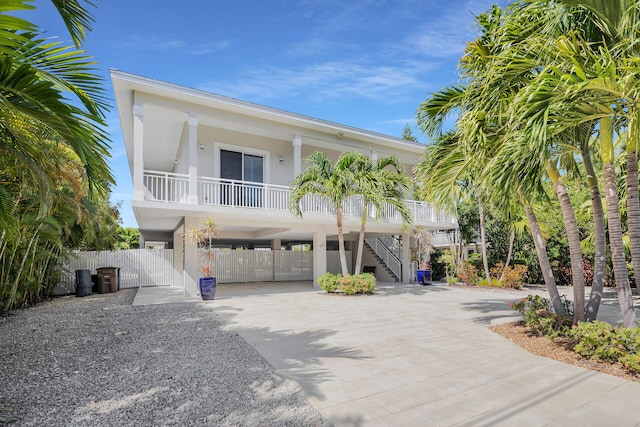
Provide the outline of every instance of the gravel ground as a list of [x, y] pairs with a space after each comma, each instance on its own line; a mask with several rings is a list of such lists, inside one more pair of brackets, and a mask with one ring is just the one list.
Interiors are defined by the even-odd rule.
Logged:
[[329, 424], [299, 392], [296, 386], [277, 373], [262, 357], [237, 334], [222, 329], [224, 322], [204, 304], [174, 304], [147, 306], [131, 306], [136, 290], [124, 290], [115, 294], [95, 295], [82, 298], [64, 297], [0, 318], [0, 407], [10, 408], [0, 416], [10, 417], [9, 425], [32, 426], [166, 426], [231, 425], [324, 426]]

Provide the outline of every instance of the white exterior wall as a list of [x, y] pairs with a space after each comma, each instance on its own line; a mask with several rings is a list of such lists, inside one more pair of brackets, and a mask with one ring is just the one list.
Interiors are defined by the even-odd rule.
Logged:
[[[293, 147], [292, 142], [229, 131], [200, 126], [198, 134], [198, 142], [205, 150], [198, 150], [198, 171], [200, 176], [219, 177], [219, 161], [217, 154], [220, 147], [231, 150], [235, 149], [251, 153], [262, 154], [259, 152], [267, 152], [265, 167], [265, 183], [279, 185], [289, 185], [293, 179]], [[281, 155], [284, 162], [278, 162]]]

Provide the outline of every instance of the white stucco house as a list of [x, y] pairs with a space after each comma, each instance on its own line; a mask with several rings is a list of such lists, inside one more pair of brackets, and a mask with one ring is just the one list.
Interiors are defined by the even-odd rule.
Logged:
[[[134, 188], [132, 206], [144, 241], [174, 249], [175, 283], [191, 295], [197, 294], [197, 248], [182, 239], [183, 230], [205, 217], [214, 217], [220, 225], [219, 237], [215, 243], [220, 249], [216, 263], [218, 282], [314, 279], [332, 269], [337, 242], [336, 219], [327, 203], [310, 198], [303, 203], [303, 218], [295, 218], [288, 209], [289, 185], [305, 166], [303, 159], [316, 151], [325, 152], [334, 162], [344, 151], [358, 151], [374, 158], [395, 154], [402, 160], [408, 175], [419, 160], [424, 148], [421, 144], [352, 127], [152, 79], [112, 69], [111, 76]], [[407, 282], [411, 280], [410, 252], [411, 230], [403, 230], [399, 216], [389, 207], [383, 219], [367, 221], [367, 251], [364, 262], [381, 279]], [[449, 230], [458, 227], [455, 218], [438, 211], [425, 202], [407, 201], [414, 218], [414, 226], [422, 225], [434, 230]], [[345, 208], [344, 227], [348, 251], [355, 256], [362, 202], [354, 198]], [[239, 263], [252, 274], [238, 278], [233, 271]], [[305, 252], [293, 261], [289, 254]]]

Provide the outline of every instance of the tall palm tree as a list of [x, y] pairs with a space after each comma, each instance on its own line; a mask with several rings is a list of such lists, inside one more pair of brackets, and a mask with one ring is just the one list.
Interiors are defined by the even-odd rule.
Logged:
[[[38, 27], [26, 19], [15, 16], [16, 11], [28, 17], [28, 11], [35, 7], [27, 0], [4, 2], [0, 12], [3, 24], [0, 30], [0, 167], [0, 309], [5, 310], [16, 304], [35, 300], [37, 296], [47, 292], [53, 279], [58, 257], [63, 254], [65, 245], [76, 244], [91, 235], [100, 239], [110, 233], [96, 233], [93, 229], [102, 223], [88, 214], [87, 207], [108, 205], [108, 188], [114, 181], [105, 159], [108, 155], [108, 140], [104, 118], [108, 104], [101, 78], [95, 72], [95, 62], [80, 47], [94, 19], [83, 3], [93, 4], [76, 0], [52, 0], [70, 33], [75, 46], [68, 46], [41, 36]], [[106, 222], [114, 223], [113, 210], [104, 209]]]
[[356, 194], [355, 176], [350, 168], [351, 162], [350, 154], [344, 152], [334, 166], [325, 153], [315, 152], [304, 160], [308, 167], [295, 178], [290, 187], [289, 209], [295, 216], [302, 217], [301, 203], [305, 196], [314, 196], [328, 201], [335, 210], [342, 275], [349, 275], [344, 242], [342, 205], [347, 199]]
[[[531, 127], [541, 140], [553, 140], [570, 129], [586, 125], [600, 119], [600, 153], [604, 165], [608, 223], [611, 250], [616, 254], [612, 258], [621, 309], [625, 323], [629, 326], [635, 322], [630, 295], [620, 224], [620, 215], [615, 188], [615, 176], [613, 166], [613, 145], [610, 127], [612, 115], [629, 120], [628, 113], [632, 108], [627, 95], [628, 81], [621, 77], [621, 68], [616, 63], [617, 46], [609, 47], [603, 37], [597, 38], [598, 32], [576, 29], [559, 36], [557, 45], [553, 47], [554, 57], [537, 79], [536, 84], [528, 86], [530, 90], [520, 98], [527, 105], [525, 109], [528, 113], [519, 117], [529, 123], [536, 123]], [[603, 244], [601, 212], [597, 197], [594, 193], [596, 183], [590, 182], [594, 212], [598, 214], [597, 232], [601, 235], [598, 242], [596, 262], [603, 258]], [[596, 317], [601, 291], [601, 283], [597, 282], [587, 309], [590, 320]], [[578, 143], [583, 154], [585, 167], [590, 167], [590, 159], [585, 151], [589, 143], [584, 139]], [[604, 262], [600, 262], [597, 267], [598, 281], [603, 273]], [[590, 132], [585, 132], [583, 138], [590, 138]], [[587, 175], [594, 177], [593, 171], [587, 171]], [[571, 10], [564, 9], [564, 13], [570, 15]], [[637, 191], [637, 178], [634, 191]]]
[[386, 216], [386, 204], [392, 206], [400, 215], [404, 225], [410, 224], [412, 220], [411, 214], [404, 200], [411, 181], [409, 177], [404, 174], [400, 160], [397, 156], [389, 156], [380, 158], [375, 163], [368, 157], [360, 153], [345, 153], [343, 162], [348, 163], [354, 177], [357, 188], [355, 192], [363, 199], [363, 206], [354, 274], [359, 274], [361, 270], [366, 224], [369, 212], [369, 207], [373, 205], [376, 219]]
[[[478, 18], [482, 33], [476, 40], [468, 44], [461, 66], [467, 87], [444, 91], [445, 96], [434, 96], [432, 103], [436, 112], [442, 111], [446, 114], [454, 108], [460, 108], [457, 131], [468, 148], [467, 157], [479, 159], [481, 164], [474, 175], [484, 177], [485, 185], [480, 184], [480, 188], [489, 193], [491, 198], [503, 202], [494, 204], [507, 206], [516, 193], [521, 197], [544, 193], [543, 180], [551, 178], [558, 198], [561, 204], [571, 252], [574, 287], [574, 299], [579, 307], [583, 307], [584, 291], [584, 279], [580, 246], [580, 237], [569, 198], [554, 160], [558, 146], [567, 143], [556, 134], [555, 138], [546, 138], [546, 125], [521, 119], [519, 114], [512, 112], [522, 106], [538, 111], [541, 105], [525, 91], [552, 57], [546, 48], [550, 41], [537, 37], [537, 28], [546, 26], [547, 12], [539, 1], [521, 1], [508, 8], [506, 15], [496, 6]], [[575, 321], [582, 321], [584, 314], [582, 308], [576, 310]], [[545, 274], [545, 280], [549, 285], [551, 274]], [[531, 49], [532, 41], [537, 41], [536, 49]], [[430, 116], [441, 120], [444, 114]], [[527, 173], [523, 173], [523, 166], [527, 164]], [[545, 258], [538, 253], [541, 264]], [[535, 249], [541, 250], [542, 246], [538, 244]], [[429, 129], [438, 128], [430, 124]], [[522, 100], [522, 104], [517, 103], [518, 98]], [[543, 266], [543, 272], [548, 270]]]
[[560, 0], [566, 7], [585, 13], [594, 26], [593, 31], [581, 34], [587, 42], [602, 50], [590, 56], [596, 60], [602, 57], [618, 66], [606, 68], [602, 71], [614, 70], [616, 74], [608, 76], [596, 73], [588, 77], [593, 82], [603, 77], [607, 79], [598, 81], [595, 88], [603, 94], [610, 94], [612, 90], [618, 99], [624, 103], [624, 108], [612, 112], [612, 116], [625, 116], [627, 124], [626, 153], [626, 204], [630, 252], [632, 264], [640, 270], [640, 196], [638, 186], [638, 153], [640, 142], [640, 111], [637, 106], [640, 96], [640, 71], [637, 61], [640, 51], [638, 44], [637, 26], [640, 21], [640, 5], [637, 0], [619, 0], [615, 1], [597, 0]]

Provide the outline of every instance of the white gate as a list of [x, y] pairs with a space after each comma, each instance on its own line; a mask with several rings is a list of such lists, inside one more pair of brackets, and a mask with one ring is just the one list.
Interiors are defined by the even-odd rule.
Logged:
[[312, 264], [312, 251], [231, 250], [215, 249], [215, 269], [214, 274], [218, 283], [237, 283], [283, 281], [300, 281], [313, 279]]

